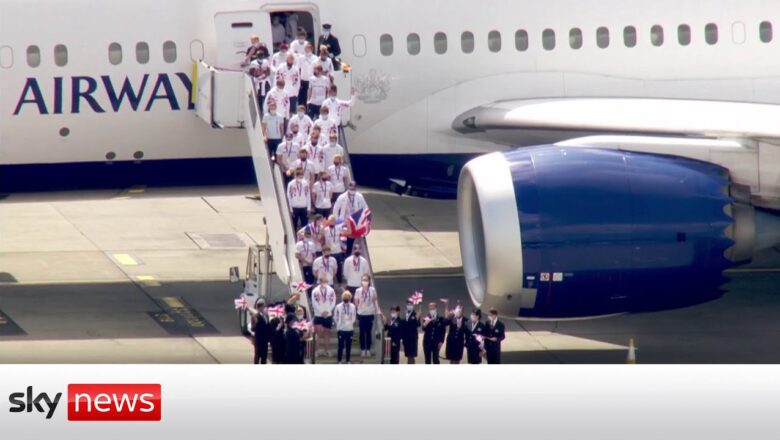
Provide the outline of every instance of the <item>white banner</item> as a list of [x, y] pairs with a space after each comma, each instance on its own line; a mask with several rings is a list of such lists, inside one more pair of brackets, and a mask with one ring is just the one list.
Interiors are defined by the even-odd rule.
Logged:
[[[774, 366], [430, 366], [232, 366], [74, 365], [52, 366], [19, 366], [0, 366], [0, 435], [4, 439], [225, 439], [230, 438], [351, 439], [446, 438], [457, 439], [514, 438], [523, 439], [776, 439], [780, 433], [780, 367]], [[71, 421], [80, 418], [105, 420], [115, 417], [130, 417], [148, 421]]]

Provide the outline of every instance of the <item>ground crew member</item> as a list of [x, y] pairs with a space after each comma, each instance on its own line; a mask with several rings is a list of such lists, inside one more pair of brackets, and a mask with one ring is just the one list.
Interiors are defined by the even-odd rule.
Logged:
[[359, 246], [354, 246], [353, 251], [351, 256], [345, 259], [343, 266], [343, 276], [347, 284], [346, 289], [354, 295], [356, 291], [361, 285], [362, 280], [365, 275], [370, 275], [370, 270], [368, 262], [365, 258], [361, 256], [361, 250]]
[[328, 167], [328, 173], [331, 179], [331, 183], [333, 184], [333, 202], [335, 203], [338, 197], [345, 193], [348, 185], [352, 180], [349, 168], [342, 165], [343, 159], [343, 155], [337, 153], [333, 158], [333, 164]]
[[285, 327], [284, 314], [271, 319], [270, 323], [272, 334], [271, 339], [272, 363], [277, 364], [282, 364], [286, 363], [286, 346]]
[[325, 47], [325, 54], [331, 59], [336, 71], [340, 69], [340, 63], [338, 58], [341, 54], [341, 50], [339, 41], [337, 37], [331, 34], [332, 26], [330, 23], [324, 23], [322, 33], [318, 40], [318, 47]]
[[308, 181], [304, 180], [304, 170], [296, 170], [295, 175], [295, 179], [288, 184], [287, 191], [287, 195], [292, 217], [294, 229], [297, 230], [305, 226], [308, 221], [308, 213], [311, 209], [311, 200], [310, 187]]
[[485, 328], [485, 341], [484, 343], [487, 361], [488, 364], [501, 364], [501, 343], [505, 338], [505, 327], [503, 323], [498, 320], [498, 311], [492, 308], [489, 313], [489, 321]]
[[261, 126], [269, 152], [271, 160], [274, 160], [278, 147], [282, 140], [282, 134], [284, 131], [284, 118], [277, 111], [277, 106], [275, 102], [271, 101], [268, 104], [268, 111], [263, 116]]
[[402, 326], [403, 330], [403, 346], [405, 355], [409, 364], [415, 364], [418, 351], [418, 340], [419, 334], [418, 329], [421, 325], [413, 305], [409, 300], [406, 305], [406, 311]]
[[428, 314], [423, 320], [422, 324], [423, 332], [423, 349], [426, 364], [439, 364], [439, 351], [445, 340], [445, 335], [446, 323], [444, 318], [438, 315], [437, 307], [437, 303], [431, 302], [428, 306]]
[[462, 310], [460, 306], [457, 306], [452, 315], [448, 319], [446, 324], [448, 330], [446, 340], [445, 356], [453, 364], [459, 364], [463, 357], [465, 342], [467, 324], [465, 319], [462, 315]]
[[315, 212], [319, 215], [326, 217], [330, 216], [332, 209], [332, 202], [333, 186], [327, 173], [328, 172], [322, 172], [319, 179], [314, 185], [312, 193], [314, 198], [314, 206]]
[[308, 115], [313, 119], [319, 116], [321, 104], [327, 98], [327, 91], [330, 85], [330, 80], [327, 76], [323, 74], [323, 67], [316, 60], [313, 65], [313, 76], [309, 80], [309, 87], [307, 99]]
[[342, 363], [343, 355], [345, 350], [345, 359], [347, 364], [351, 364], [351, 352], [352, 338], [354, 331], [354, 325], [356, 318], [356, 310], [354, 304], [351, 303], [352, 295], [348, 292], [342, 293], [342, 302], [335, 307], [334, 314], [334, 323], [336, 326], [338, 338], [337, 360], [340, 365]]
[[400, 307], [396, 305], [391, 308], [390, 319], [384, 317], [384, 328], [387, 333], [387, 336], [390, 340], [390, 364], [400, 364], [400, 350], [403, 333], [402, 321], [400, 319]]
[[295, 256], [301, 266], [303, 274], [304, 280], [308, 285], [313, 285], [315, 281], [315, 277], [313, 271], [313, 263], [315, 259], [316, 246], [311, 237], [311, 229], [305, 226], [303, 236], [296, 244]]
[[265, 311], [265, 303], [263, 299], [259, 299], [255, 305], [255, 310], [252, 317], [252, 331], [254, 334], [254, 364], [266, 364], [267, 362], [269, 343], [271, 339], [271, 328], [268, 320], [264, 313]]
[[303, 332], [295, 326], [298, 320], [295, 314], [287, 314], [285, 335], [286, 351], [286, 364], [303, 364], [303, 353], [301, 347], [303, 339]]
[[316, 279], [321, 279], [322, 276], [326, 276], [330, 286], [333, 286], [338, 267], [338, 264], [335, 258], [330, 255], [330, 247], [323, 247], [323, 255], [315, 259], [313, 265], [313, 271]]
[[375, 315], [382, 310], [378, 303], [378, 298], [375, 287], [371, 285], [371, 278], [369, 274], [363, 274], [361, 281], [361, 286], [357, 288], [354, 295], [355, 303], [357, 310], [357, 316], [359, 327], [359, 339], [362, 357], [369, 357], [373, 354], [371, 352], [372, 344], [372, 333]]
[[329, 284], [329, 280], [327, 275], [323, 274], [319, 279], [319, 284], [312, 292], [312, 302], [314, 317], [313, 321], [314, 325], [315, 333], [318, 339], [318, 348], [316, 354], [318, 356], [324, 355], [331, 356], [329, 349], [331, 341], [331, 330], [333, 327], [333, 315], [336, 304], [336, 294], [333, 288]]
[[298, 58], [298, 62], [301, 69], [301, 87], [299, 92], [298, 101], [299, 105], [304, 104], [304, 108], [307, 101], [309, 86], [309, 80], [314, 74], [313, 67], [318, 57], [313, 52], [313, 45], [307, 42], [305, 46], [304, 53]]
[[343, 283], [343, 265], [345, 257], [341, 237], [341, 228], [337, 225], [335, 215], [328, 216], [327, 226], [324, 232], [325, 240], [323, 247], [328, 247], [331, 252], [331, 256], [335, 258], [337, 262], [336, 281], [339, 283]]
[[465, 342], [467, 353], [467, 359], [469, 364], [480, 364], [482, 360], [483, 347], [478, 338], [484, 336], [485, 330], [484, 322], [481, 322], [481, 311], [478, 307], [471, 312], [469, 321], [466, 326]]

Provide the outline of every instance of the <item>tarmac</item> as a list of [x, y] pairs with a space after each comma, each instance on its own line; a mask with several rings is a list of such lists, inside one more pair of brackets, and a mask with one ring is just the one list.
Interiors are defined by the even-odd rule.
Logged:
[[[252, 360], [251, 342], [240, 334], [233, 302], [241, 287], [228, 281], [228, 268], [235, 265], [244, 270], [248, 245], [265, 242], [262, 202], [255, 199], [252, 186], [166, 189], [129, 188], [122, 191], [13, 195], [0, 201], [0, 363], [246, 363]], [[752, 265], [732, 272], [726, 295], [720, 300], [686, 309], [582, 321], [542, 322], [507, 322], [508, 332], [503, 348], [504, 363], [625, 363], [629, 338], [636, 340], [638, 363], [780, 363], [780, 251], [770, 249]], [[403, 197], [390, 193], [366, 190], [366, 196], [374, 217], [369, 243], [382, 308], [401, 303], [415, 290], [423, 290], [427, 301], [445, 298], [472, 308], [462, 276], [454, 202]]]

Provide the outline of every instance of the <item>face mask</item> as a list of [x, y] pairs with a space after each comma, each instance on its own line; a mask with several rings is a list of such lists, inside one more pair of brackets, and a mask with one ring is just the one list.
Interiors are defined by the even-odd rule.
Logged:
[[329, 116], [328, 114], [321, 114], [320, 117], [320, 119], [325, 120], [327, 120]]
[[430, 310], [429, 312], [429, 316], [433, 318], [435, 318], [437, 314], [438, 313], [434, 310]]
[[369, 282], [367, 281], [362, 281], [362, 285], [364, 288], [368, 288], [369, 286]]
[[336, 141], [331, 139], [330, 141], [329, 139], [329, 145], [335, 145], [336, 143]]
[[476, 323], [478, 320], [478, 316], [472, 314], [470, 317], [471, 322]]
[[455, 316], [459, 318], [462, 316], [462, 312], [460, 310], [456, 309], [454, 313]]
[[297, 180], [302, 180], [303, 178], [303, 176], [299, 176], [301, 175], [297, 176], [296, 177]]
[[299, 43], [303, 44], [304, 40], [304, 38], [303, 37], [299, 37], [298, 40]]
[[348, 192], [349, 194], [354, 196], [355, 194], [355, 190], [349, 190]]
[[360, 252], [355, 252], [353, 255], [356, 257], [359, 257], [360, 256]]
[[392, 319], [396, 319], [398, 316], [398, 314], [394, 312], [392, 314], [391, 312], [391, 317]]
[[413, 311], [414, 308], [413, 305], [407, 305], [406, 308], [407, 311]]
[[338, 97], [336, 95], [332, 95], [329, 97], [333, 100], [334, 100]]
[[493, 316], [492, 316], [489, 318], [492, 323], [495, 323], [497, 321], [497, 317]]
[[303, 118], [305, 115], [305, 113], [301, 111], [297, 112], [297, 114], [299, 118]]
[[312, 51], [308, 50], [306, 50], [305, 53], [306, 56], [308, 57], [308, 56], [312, 55]]
[[330, 35], [330, 31], [323, 31], [323, 36], [328, 37]]

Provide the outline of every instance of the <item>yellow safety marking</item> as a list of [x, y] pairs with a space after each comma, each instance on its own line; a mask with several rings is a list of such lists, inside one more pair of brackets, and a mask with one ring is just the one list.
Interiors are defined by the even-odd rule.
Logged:
[[162, 297], [161, 300], [173, 309], [180, 308], [187, 308], [184, 304], [179, 298], [175, 297]]
[[121, 264], [127, 266], [136, 266], [139, 264], [138, 263], [131, 255], [127, 254], [113, 254], [114, 259]]
[[136, 280], [148, 286], [160, 286], [160, 284], [154, 276], [146, 275], [138, 275], [140, 276], [136, 276]]

